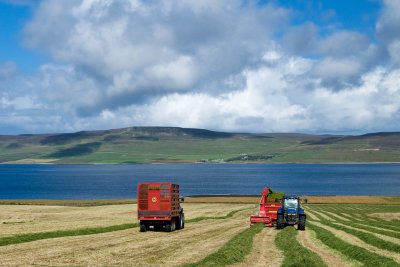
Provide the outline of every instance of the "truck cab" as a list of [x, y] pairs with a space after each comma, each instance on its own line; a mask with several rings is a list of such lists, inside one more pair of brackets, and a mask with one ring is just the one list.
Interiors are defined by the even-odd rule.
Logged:
[[282, 199], [282, 206], [277, 212], [277, 229], [281, 229], [288, 225], [297, 225], [299, 230], [305, 230], [306, 215], [301, 207], [301, 202], [299, 197], [295, 196], [289, 196], [285, 195]]

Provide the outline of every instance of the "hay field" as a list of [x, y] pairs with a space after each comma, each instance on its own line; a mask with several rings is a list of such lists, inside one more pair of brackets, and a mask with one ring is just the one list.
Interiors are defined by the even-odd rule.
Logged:
[[[30, 205], [0, 205], [0, 246], [1, 266], [131, 266], [259, 266], [400, 266], [400, 204], [369, 204], [378, 203], [383, 199], [368, 200], [359, 204], [360, 198], [353, 200], [357, 204], [343, 204], [333, 203], [304, 205], [308, 216], [306, 231], [297, 231], [291, 226], [279, 231], [273, 228], [263, 228], [250, 236], [249, 216], [257, 211], [256, 205], [235, 199], [232, 203], [184, 203], [183, 207], [188, 222], [183, 230], [170, 233], [149, 231], [145, 233], [140, 233], [138, 227], [132, 226], [122, 230], [110, 229], [102, 233], [39, 239], [35, 241], [9, 244], [1, 244], [2, 240], [18, 235], [66, 230], [77, 230], [89, 227], [95, 228], [136, 222], [136, 204], [128, 204], [85, 207]], [[249, 248], [243, 251], [239, 245]], [[233, 261], [226, 260], [233, 256]]]

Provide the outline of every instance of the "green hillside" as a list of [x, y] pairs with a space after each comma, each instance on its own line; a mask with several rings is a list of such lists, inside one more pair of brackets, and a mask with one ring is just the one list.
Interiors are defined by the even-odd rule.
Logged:
[[165, 162], [253, 162], [276, 163], [295, 162], [304, 163], [363, 162], [400, 162], [400, 133], [376, 133], [357, 136], [289, 134], [249, 134], [217, 132], [208, 130], [168, 127], [131, 127], [102, 131], [86, 131], [74, 133], [6, 136], [0, 136], [0, 163], [39, 163], [43, 162], [62, 163], [142, 163]]

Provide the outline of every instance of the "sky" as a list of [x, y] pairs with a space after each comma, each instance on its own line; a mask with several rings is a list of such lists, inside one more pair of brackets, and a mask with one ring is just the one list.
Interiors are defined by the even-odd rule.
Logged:
[[153, 0], [149, 1], [133, 0], [118, 1], [104, 0], [0, 0], [0, 134], [53, 133], [108, 129], [136, 126], [170, 126], [211, 129], [219, 131], [260, 133], [289, 132], [320, 134], [361, 134], [371, 132], [400, 131], [400, 11], [400, 0], [361, 0], [357, 1], [319, 0], [273, 0], [254, 1], [232, 0], [175, 1]]

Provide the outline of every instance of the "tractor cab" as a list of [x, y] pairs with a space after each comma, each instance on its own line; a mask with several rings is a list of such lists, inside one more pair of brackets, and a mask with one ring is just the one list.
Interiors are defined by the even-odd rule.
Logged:
[[298, 209], [300, 205], [299, 200], [299, 198], [293, 197], [285, 197], [283, 200], [283, 205], [285, 209]]

